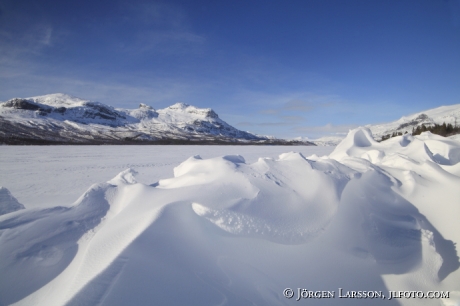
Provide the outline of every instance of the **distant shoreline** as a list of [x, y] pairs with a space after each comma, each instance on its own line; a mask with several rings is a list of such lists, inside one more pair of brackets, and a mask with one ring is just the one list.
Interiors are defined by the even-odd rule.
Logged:
[[81, 142], [58, 141], [35, 139], [23, 139], [14, 137], [8, 138], [4, 137], [0, 139], [0, 145], [21, 145], [32, 146], [36, 145], [38, 146], [43, 145], [47, 146], [51, 145], [70, 146], [106, 145], [185, 145], [218, 145], [241, 146], [317, 146], [316, 144], [309, 142], [278, 140], [250, 141], [246, 142], [238, 141], [210, 140], [191, 140], [169, 139], [165, 139], [153, 141], [135, 141], [131, 140], [121, 141], [109, 141], [97, 140]]

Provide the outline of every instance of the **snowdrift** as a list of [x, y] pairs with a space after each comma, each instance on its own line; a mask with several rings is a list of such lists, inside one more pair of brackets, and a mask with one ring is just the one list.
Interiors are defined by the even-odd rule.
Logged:
[[[460, 142], [427, 133], [414, 137], [406, 135], [380, 143], [374, 141], [369, 130], [361, 128], [352, 131], [330, 156], [305, 156], [293, 152], [282, 154], [278, 159], [264, 158], [247, 164], [243, 156], [235, 155], [206, 159], [194, 155], [175, 168], [173, 177], [151, 184], [136, 182], [136, 170], [127, 169], [108, 182], [94, 185], [71, 207], [57, 207], [46, 209], [24, 209], [6, 213], [0, 217], [0, 305], [289, 305], [301, 302], [322, 305], [452, 305], [460, 302], [460, 276], [457, 246], [460, 242], [460, 150]], [[449, 291], [449, 298], [392, 298], [390, 291]], [[313, 292], [331, 292], [329, 298], [297, 296], [304, 289]], [[373, 292], [372, 299], [346, 295], [350, 292]], [[286, 297], [286, 287], [294, 290], [291, 298]]]

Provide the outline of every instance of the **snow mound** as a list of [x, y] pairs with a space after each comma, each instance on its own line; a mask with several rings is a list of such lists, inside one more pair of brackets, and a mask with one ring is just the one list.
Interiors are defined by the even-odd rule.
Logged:
[[[134, 169], [127, 169], [106, 183], [94, 185], [72, 207], [22, 211], [0, 217], [0, 300], [1, 304], [34, 305], [119, 305], [123, 304], [214, 305], [218, 304], [237, 305], [253, 304], [270, 305], [295, 304], [297, 297], [287, 300], [283, 295], [284, 288], [305, 288], [309, 290], [334, 291], [337, 298], [313, 300], [312, 304], [331, 305], [368, 305], [369, 300], [337, 299], [339, 289], [383, 292], [387, 299], [373, 299], [372, 304], [390, 305], [397, 301], [389, 299], [388, 291], [413, 290], [427, 292], [431, 290], [458, 291], [460, 276], [457, 246], [460, 241], [458, 218], [460, 214], [460, 176], [458, 172], [458, 143], [429, 134], [396, 137], [383, 143], [374, 142], [369, 128], [352, 130], [330, 156], [305, 156], [295, 152], [284, 153], [277, 158], [262, 158], [250, 164], [239, 154], [205, 159], [195, 155], [174, 168], [174, 176], [151, 184], [137, 182]], [[437, 305], [441, 300], [398, 299], [399, 304], [414, 305], [423, 302], [427, 305]], [[454, 294], [443, 303], [459, 302]], [[177, 294], [178, 287], [186, 294]]]
[[104, 192], [109, 187], [104, 185], [94, 186], [82, 196], [76, 205], [70, 208], [60, 207], [42, 210], [24, 210], [22, 214], [15, 214], [10, 218], [8, 214], [0, 217], [0, 243], [1, 247], [0, 258], [0, 269], [2, 276], [0, 280], [0, 295], [2, 304], [9, 305], [29, 295], [51, 281], [68, 268], [77, 257], [79, 249], [79, 242], [86, 236], [87, 238], [94, 234], [95, 229], [101, 222], [110, 207], [104, 197]]
[[378, 144], [373, 138], [370, 130], [366, 128], [356, 128], [358, 129], [351, 130], [347, 136], [336, 148], [330, 156], [333, 158], [339, 158], [344, 156], [348, 156], [355, 155], [359, 152], [369, 151], [371, 147], [376, 147]]
[[419, 163], [430, 162], [445, 165], [456, 165], [460, 160], [460, 153], [458, 143], [454, 140], [433, 134], [429, 132], [425, 132], [415, 137], [409, 134], [392, 138], [383, 142], [377, 142], [373, 139], [371, 131], [366, 128], [360, 128], [350, 131], [346, 138], [342, 141], [330, 155], [330, 157], [339, 160], [351, 157], [358, 157], [369, 160], [373, 163], [381, 163], [393, 161], [399, 158]]
[[135, 176], [137, 173], [138, 172], [134, 170], [130, 168], [125, 170], [120, 173], [114, 178], [111, 180], [107, 182], [114, 185], [125, 184], [136, 184], [137, 182], [135, 178]]
[[[230, 201], [225, 205], [214, 203], [209, 201], [192, 204], [193, 210], [200, 216], [210, 221], [225, 231], [239, 236], [256, 237], [284, 244], [297, 244], [306, 242], [322, 233], [326, 229], [338, 206], [342, 189], [349, 179], [348, 175], [338, 175], [339, 170], [331, 164], [324, 164], [319, 167], [314, 163], [305, 159], [301, 154], [295, 153], [282, 154], [278, 160], [262, 159], [251, 165], [244, 164], [244, 160], [226, 156], [220, 159], [200, 161], [200, 169], [211, 169], [225, 171], [225, 175], [219, 177], [211, 176], [214, 181], [221, 181], [219, 185], [227, 184], [226, 193], [245, 195]], [[189, 168], [188, 172], [181, 175], [181, 181], [189, 175], [198, 176], [197, 169]], [[328, 193], [322, 193], [321, 186], [328, 189]], [[228, 184], [232, 175], [234, 178], [234, 184]], [[247, 194], [244, 190], [250, 189], [251, 193]], [[161, 181], [159, 187], [163, 187]]]

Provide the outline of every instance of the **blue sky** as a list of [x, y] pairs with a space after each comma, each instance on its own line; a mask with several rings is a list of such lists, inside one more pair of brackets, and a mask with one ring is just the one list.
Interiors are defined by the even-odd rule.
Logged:
[[140, 102], [162, 109], [178, 101], [201, 107], [211, 107], [226, 121], [240, 129], [262, 134], [290, 138], [299, 136], [312, 138], [346, 132], [354, 126], [397, 120], [404, 115], [443, 105], [460, 104], [460, 0], [411, 0], [333, 1], [329, 0], [301, 1], [138, 1], [89, 1], [1, 0], [0, 5], [0, 102], [15, 97], [26, 97], [61, 92], [119, 107], [136, 108]]

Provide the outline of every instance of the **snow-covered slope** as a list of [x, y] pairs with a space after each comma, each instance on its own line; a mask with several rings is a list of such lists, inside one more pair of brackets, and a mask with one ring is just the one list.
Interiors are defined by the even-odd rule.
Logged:
[[[368, 125], [364, 126], [371, 130], [375, 139], [380, 140], [382, 136], [400, 132], [403, 134], [412, 132], [412, 129], [423, 124], [428, 127], [437, 124], [441, 124], [445, 123], [460, 126], [460, 104], [455, 104], [457, 105], [444, 106], [416, 113], [408, 116], [404, 116], [397, 120], [392, 122], [373, 125]], [[317, 145], [333, 146], [338, 144], [342, 141], [344, 137], [336, 136], [329, 137], [324, 137], [311, 141]]]
[[126, 169], [107, 182], [93, 185], [72, 206], [41, 209], [25, 209], [0, 216], [0, 304], [31, 305], [296, 305], [300, 303], [316, 305], [457, 305], [460, 301], [460, 264], [456, 247], [460, 242], [460, 167], [460, 142], [427, 133], [417, 136], [400, 136], [381, 143], [374, 140], [369, 129], [361, 128], [350, 132], [344, 141], [328, 156], [305, 156], [294, 152], [281, 154], [278, 158], [263, 158], [249, 164], [241, 155], [229, 155], [206, 159], [193, 155], [174, 169], [173, 177], [164, 178], [153, 184], [138, 182], [135, 169]]
[[265, 143], [289, 143], [278, 140], [256, 135], [236, 129], [220, 119], [212, 109], [202, 109], [182, 103], [178, 103], [164, 109], [156, 110], [146, 104], [140, 104], [139, 109], [117, 109], [101, 103], [85, 100], [62, 94], [53, 94], [23, 99], [16, 98], [0, 104], [0, 141], [7, 143], [73, 143], [77, 144], [118, 143], [161, 143], [170, 142], [181, 143], [214, 142], [218, 141], [222, 142]]
[[310, 141], [312, 142], [318, 146], [336, 146], [345, 138], [342, 136], [327, 136], [316, 139]]
[[457, 105], [444, 106], [416, 113], [409, 116], [405, 116], [396, 121], [384, 124], [370, 125], [365, 126], [371, 130], [375, 138], [379, 139], [384, 135], [391, 134], [394, 132], [400, 132], [403, 134], [406, 132], [411, 133], [413, 128], [423, 124], [428, 127], [437, 124], [443, 124], [443, 123], [455, 125], [455, 124], [460, 125], [460, 104], [455, 104]]

